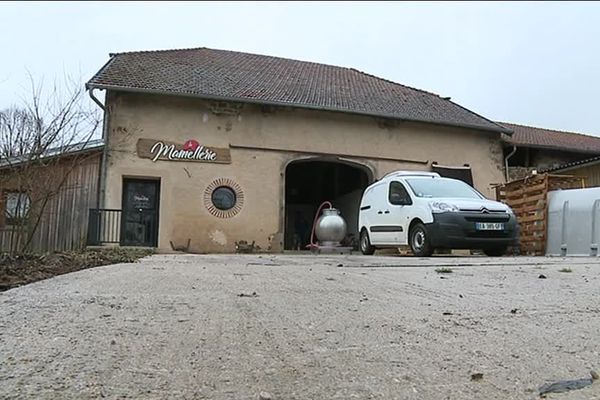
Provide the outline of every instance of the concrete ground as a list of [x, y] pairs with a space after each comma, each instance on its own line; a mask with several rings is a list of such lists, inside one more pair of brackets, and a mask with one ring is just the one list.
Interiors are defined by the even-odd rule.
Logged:
[[[589, 370], [600, 368], [600, 263], [592, 258], [508, 258], [462, 257], [434, 258], [286, 255], [155, 255], [134, 264], [121, 264], [76, 272], [0, 293], [0, 399], [55, 399], [124, 398], [147, 399], [259, 399], [322, 399], [538, 399], [538, 387], [549, 381], [589, 377]], [[548, 395], [552, 399], [600, 399], [600, 381], [579, 391]], [[442, 267], [451, 268], [451, 274], [435, 272]]]

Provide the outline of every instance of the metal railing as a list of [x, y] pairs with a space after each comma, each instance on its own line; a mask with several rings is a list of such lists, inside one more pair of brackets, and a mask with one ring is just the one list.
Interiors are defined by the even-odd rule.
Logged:
[[93, 246], [108, 243], [115, 243], [119, 244], [121, 241], [121, 222], [122, 210], [118, 209], [90, 209], [89, 211], [87, 245]]

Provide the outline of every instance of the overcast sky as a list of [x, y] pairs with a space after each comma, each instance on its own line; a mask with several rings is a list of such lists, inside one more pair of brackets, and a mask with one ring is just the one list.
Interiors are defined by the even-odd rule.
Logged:
[[250, 52], [351, 67], [394, 81], [452, 98], [456, 102], [490, 119], [600, 135], [600, 3], [516, 3], [355, 3], [237, 3], [117, 2], [11, 3], [1, 2], [0, 7], [0, 109], [19, 102], [28, 87], [28, 69], [35, 78], [49, 82], [66, 74], [82, 79], [82, 85], [107, 61], [109, 52], [196, 47], [204, 47]]

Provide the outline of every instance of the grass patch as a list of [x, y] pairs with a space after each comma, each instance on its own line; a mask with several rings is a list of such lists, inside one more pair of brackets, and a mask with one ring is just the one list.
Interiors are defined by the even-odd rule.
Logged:
[[0, 254], [0, 291], [2, 291], [59, 275], [94, 267], [120, 263], [131, 263], [154, 252], [148, 249], [118, 248], [88, 250], [42, 254], [30, 254], [11, 256]]
[[559, 272], [570, 273], [572, 272], [572, 269], [567, 267], [560, 269]]
[[436, 268], [435, 271], [440, 274], [444, 274], [453, 273], [453, 270], [451, 268], [445, 267], [441, 267], [443, 268]]

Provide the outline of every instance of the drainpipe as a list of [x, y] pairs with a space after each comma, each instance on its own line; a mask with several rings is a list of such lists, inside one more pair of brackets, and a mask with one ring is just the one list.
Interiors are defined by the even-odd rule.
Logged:
[[509, 159], [516, 153], [517, 149], [516, 145], [513, 145], [513, 150], [506, 156], [504, 161], [505, 163], [505, 177], [507, 182], [511, 181], [510, 180], [510, 177], [508, 163]]
[[108, 150], [108, 116], [107, 107], [103, 104], [95, 97], [94, 92], [95, 88], [91, 87], [88, 87], [88, 92], [90, 97], [103, 111], [103, 121], [102, 136], [104, 145], [103, 148], [102, 157], [100, 166], [100, 170], [98, 186], [98, 208], [100, 209], [104, 208], [105, 202], [106, 169]]
[[89, 88], [88, 91], [90, 98], [104, 111], [105, 111], [105, 107], [95, 96], [93, 92], [96, 89], [94, 88]]

